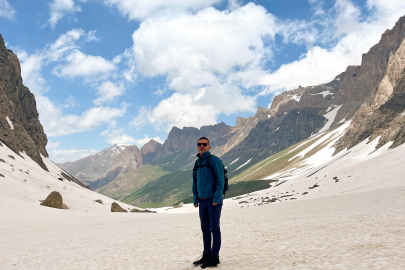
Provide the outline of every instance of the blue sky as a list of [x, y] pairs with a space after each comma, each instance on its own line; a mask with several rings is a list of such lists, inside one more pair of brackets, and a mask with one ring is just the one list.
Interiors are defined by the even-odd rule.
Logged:
[[310, 0], [260, 0], [255, 1], [217, 0], [0, 0], [0, 31], [8, 48], [13, 50], [20, 59], [24, 83], [35, 95], [41, 122], [49, 139], [47, 149], [52, 160], [59, 162], [72, 161], [97, 152], [116, 143], [135, 144], [140, 147], [152, 138], [163, 143], [172, 127], [192, 126], [197, 127], [223, 122], [233, 126], [238, 116], [248, 117], [254, 115], [258, 106], [269, 107], [274, 95], [286, 90], [328, 82], [351, 65], [360, 65], [362, 54], [379, 41], [381, 34], [394, 26], [399, 17], [405, 15], [405, 0], [340, 0], [332, 1]]

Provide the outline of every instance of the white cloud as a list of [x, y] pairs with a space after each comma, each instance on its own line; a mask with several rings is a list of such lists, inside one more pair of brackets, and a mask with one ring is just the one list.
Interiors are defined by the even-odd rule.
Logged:
[[0, 0], [0, 17], [4, 17], [10, 20], [15, 20], [15, 16], [16, 10], [11, 6], [7, 0]]
[[116, 137], [112, 137], [108, 139], [108, 142], [111, 144], [131, 144], [135, 142], [135, 139], [130, 136], [126, 134], [123, 134]]
[[217, 115], [221, 113], [231, 114], [240, 111], [254, 111], [256, 99], [244, 92], [243, 87], [251, 87], [254, 80], [245, 75], [260, 73], [262, 60], [271, 57], [271, 50], [264, 44], [272, 41], [277, 31], [276, 19], [262, 7], [251, 3], [233, 10], [219, 11], [211, 7], [194, 14], [183, 14], [176, 17], [166, 17], [149, 19], [143, 22], [138, 30], [134, 32], [133, 37], [134, 43], [133, 52], [139, 72], [146, 76], [166, 76], [169, 89], [177, 91], [170, 98], [161, 101], [156, 108], [142, 108], [132, 124], [138, 127], [151, 122], [157, 128], [162, 128], [167, 131], [174, 125], [179, 127], [188, 126], [194, 126], [198, 127], [209, 124], [215, 124]]
[[72, 0], [53, 0], [53, 1], [50, 5], [50, 18], [48, 21], [50, 24], [52, 28], [54, 28], [59, 20], [63, 18], [65, 15], [70, 14], [74, 14], [74, 13], [82, 11], [80, 6], [75, 5], [75, 2]]
[[[82, 29], [74, 29], [62, 35], [53, 43], [48, 45], [42, 50], [30, 55], [26, 52], [22, 50], [17, 50], [17, 54], [21, 62], [22, 76], [25, 84], [35, 94], [40, 120], [46, 133], [50, 137], [67, 135], [90, 130], [102, 124], [114, 125], [116, 118], [124, 116], [127, 110], [129, 104], [123, 102], [119, 108], [115, 108], [106, 106], [100, 106], [89, 108], [80, 115], [64, 115], [62, 111], [62, 107], [73, 107], [78, 106], [76, 99], [71, 95], [62, 106], [57, 106], [48, 98], [44, 94], [50, 90], [41, 74], [42, 67], [55, 62], [68, 62], [68, 65], [59, 65], [61, 74], [68, 76], [73, 76], [77, 75], [90, 77], [102, 73], [107, 72], [116, 67], [102, 57], [86, 55], [79, 51], [79, 47], [76, 42], [82, 38], [86, 41], [94, 40], [94, 32], [85, 33]], [[95, 105], [101, 105], [102, 102], [112, 99], [123, 91], [121, 84], [116, 85], [111, 82], [107, 82], [101, 85], [99, 101]], [[117, 87], [109, 93], [108, 85]]]
[[392, 28], [400, 15], [395, 16], [387, 15], [391, 12], [395, 14], [405, 14], [405, 3], [402, 1], [390, 1], [368, 0], [369, 6], [373, 11], [370, 16], [365, 19], [361, 15], [360, 8], [356, 6], [349, 0], [337, 0], [333, 8], [336, 17], [326, 19], [330, 24], [317, 38], [324, 39], [327, 35], [330, 41], [336, 40], [335, 45], [331, 48], [323, 48], [319, 46], [311, 47], [300, 59], [287, 64], [282, 65], [279, 69], [271, 73], [263, 75], [259, 83], [268, 87], [262, 94], [267, 94], [271, 92], [282, 90], [290, 90], [296, 88], [300, 85], [304, 86], [315, 85], [328, 82], [345, 70], [350, 65], [357, 65], [361, 64], [362, 54], [367, 52], [371, 47], [378, 43], [383, 32], [388, 28]]
[[159, 136], [157, 136], [153, 138], [148, 137], [150, 136], [144, 135], [146, 136], [142, 139], [139, 139], [135, 140], [136, 145], [140, 148], [145, 144], [149, 142], [151, 140], [155, 140], [155, 141], [160, 143], [162, 144], [164, 143], [164, 139], [163, 141]]
[[68, 77], [72, 78], [77, 77], [90, 77], [99, 75], [108, 74], [112, 71], [116, 69], [116, 66], [111, 62], [107, 60], [100, 56], [87, 55], [76, 49], [71, 53], [66, 58], [67, 63], [58, 65], [54, 70], [54, 74], [55, 74], [61, 77]]
[[110, 102], [114, 100], [114, 98], [123, 94], [125, 90], [124, 86], [122, 83], [116, 84], [110, 81], [106, 81], [101, 84], [98, 88], [97, 93], [100, 96], [94, 102], [94, 104], [99, 105], [100, 105], [105, 102]]
[[146, 17], [155, 16], [158, 14], [162, 16], [172, 16], [175, 14], [180, 14], [189, 10], [194, 11], [207, 7], [215, 3], [221, 2], [223, 0], [169, 0], [171, 1], [165, 0], [104, 0], [104, 3], [110, 6], [116, 6], [120, 12], [131, 20], [136, 20], [145, 19]]
[[51, 160], [58, 163], [70, 162], [78, 160], [83, 158], [87, 156], [95, 154], [99, 152], [98, 150], [90, 149], [54, 149], [48, 152]]
[[54, 142], [53, 142], [50, 140], [48, 140], [48, 142], [46, 146], [46, 148], [48, 151], [51, 150], [59, 148], [60, 144], [60, 141]]
[[77, 100], [74, 96], [70, 95], [68, 99], [65, 100], [64, 108], [65, 106], [65, 108], [74, 107], [80, 107], [80, 106]]
[[40, 120], [48, 137], [54, 137], [67, 135], [91, 130], [96, 127], [104, 123], [108, 123], [116, 118], [124, 116], [129, 105], [125, 103], [121, 104], [121, 108], [115, 108], [99, 106], [91, 108], [84, 112], [80, 116], [71, 114], [69, 115], [63, 115], [62, 110], [58, 107], [46, 97], [40, 96], [36, 97]]

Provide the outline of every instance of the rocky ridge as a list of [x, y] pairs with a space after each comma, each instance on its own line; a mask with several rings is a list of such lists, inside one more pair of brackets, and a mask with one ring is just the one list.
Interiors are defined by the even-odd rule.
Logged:
[[405, 104], [405, 15], [396, 24], [392, 30], [387, 30], [382, 36], [380, 42], [376, 45], [366, 54], [364, 54], [361, 66], [357, 67], [358, 75], [347, 88], [353, 90], [364, 88], [360, 93], [367, 93], [360, 96], [358, 103], [361, 103], [358, 110], [353, 115], [353, 120], [348, 131], [337, 144], [336, 153], [346, 148], [350, 148], [356, 145], [363, 140], [370, 137], [370, 141], [380, 136], [378, 148], [392, 140], [392, 147], [395, 147], [405, 142], [405, 118], [404, 116]]
[[41, 166], [44, 170], [48, 170], [42, 159], [41, 154], [44, 158], [49, 156], [46, 150], [47, 138], [43, 128], [39, 120], [39, 115], [36, 106], [35, 97], [23, 83], [21, 75], [21, 69], [18, 57], [12, 51], [7, 49], [1, 34], [0, 37], [0, 141], [6, 145], [19, 156], [23, 152]]
[[96, 154], [88, 156], [79, 160], [72, 162], [61, 163], [57, 164], [75, 177], [87, 184], [89, 184], [101, 178], [113, 165], [118, 155], [123, 152], [125, 148], [130, 145], [124, 144], [116, 144], [103, 150]]

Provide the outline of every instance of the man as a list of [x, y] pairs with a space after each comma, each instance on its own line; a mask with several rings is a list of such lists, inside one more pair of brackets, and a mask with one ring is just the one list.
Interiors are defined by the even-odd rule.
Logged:
[[[215, 156], [210, 156], [210, 145], [209, 140], [205, 137], [201, 137], [197, 143], [198, 157], [195, 168], [193, 171], [193, 186], [192, 186], [194, 202], [194, 206], [199, 208], [199, 212], [203, 237], [204, 249], [202, 258], [199, 260], [192, 263], [196, 266], [200, 264], [202, 268], [212, 267], [216, 267], [219, 262], [219, 252], [221, 244], [220, 219], [221, 211], [223, 202], [224, 176], [224, 170], [221, 160]], [[211, 233], [212, 235], [212, 247], [211, 244]]]

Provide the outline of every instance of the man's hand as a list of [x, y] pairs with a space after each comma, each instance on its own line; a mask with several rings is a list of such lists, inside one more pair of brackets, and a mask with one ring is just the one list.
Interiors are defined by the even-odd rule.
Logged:
[[213, 202], [213, 206], [216, 206], [218, 203]]
[[198, 205], [194, 205], [195, 209], [196, 208], [200, 205], [196, 204]]

